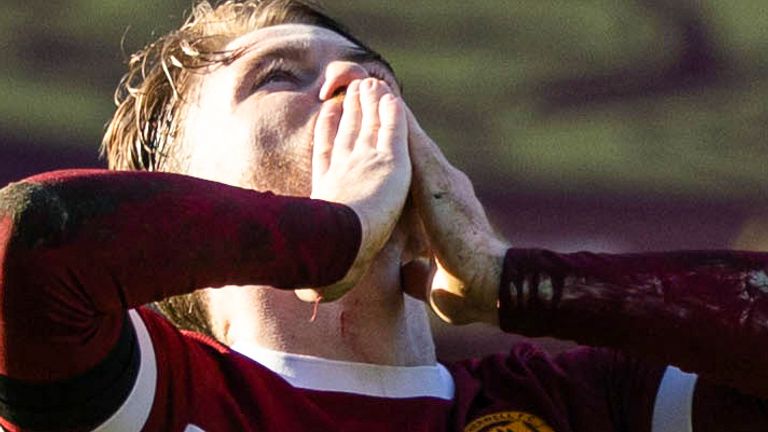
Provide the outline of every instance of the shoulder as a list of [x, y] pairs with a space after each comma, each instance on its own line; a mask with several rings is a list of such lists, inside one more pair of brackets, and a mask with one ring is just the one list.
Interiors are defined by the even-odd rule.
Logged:
[[159, 314], [145, 307], [129, 312], [135, 331], [140, 354], [140, 364], [132, 390], [126, 399], [108, 421], [99, 426], [98, 431], [183, 430], [189, 424], [201, 424], [201, 419], [234, 417], [245, 401], [252, 397], [251, 392], [269, 387], [269, 382], [280, 379], [265, 368], [231, 350], [226, 346], [206, 336], [195, 333], [180, 331]]
[[498, 412], [518, 412], [538, 418], [555, 430], [611, 430], [623, 427], [650, 426], [657, 390], [667, 367], [637, 360], [613, 349], [578, 347], [553, 356], [533, 343], [517, 343], [506, 353], [456, 363], [449, 368], [456, 382], [457, 401], [465, 401], [469, 417]]

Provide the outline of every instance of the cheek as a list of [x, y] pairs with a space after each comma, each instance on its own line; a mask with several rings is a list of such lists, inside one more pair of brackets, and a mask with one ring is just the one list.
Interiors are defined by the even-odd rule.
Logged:
[[254, 163], [256, 156], [251, 140], [250, 130], [243, 125], [235, 121], [235, 117], [209, 112], [205, 113], [201, 112], [189, 117], [186, 141], [188, 165], [188, 174], [195, 176], [236, 186], [246, 186], [243, 182], [244, 174], [250, 170]]
[[209, 98], [188, 116], [185, 129], [187, 134], [188, 174], [237, 186], [263, 190], [270, 190], [276, 193], [308, 196], [311, 191], [311, 168], [312, 136], [314, 123], [320, 104], [316, 97], [307, 94], [282, 92], [259, 98], [252, 98], [235, 107], [215, 98]]
[[251, 181], [254, 188], [271, 190], [277, 193], [297, 195], [308, 195], [311, 191], [311, 169], [312, 137], [314, 122], [319, 105], [315, 100], [297, 96], [298, 97], [265, 98], [260, 101], [263, 105], [257, 110], [261, 113], [260, 120], [252, 122], [252, 140], [257, 157]]
[[237, 114], [241, 123], [249, 125], [252, 139], [261, 151], [267, 153], [274, 152], [287, 153], [299, 151], [297, 147], [311, 145], [314, 114], [314, 110], [294, 101], [295, 98], [288, 98], [278, 103], [268, 103], [266, 99], [262, 105]]

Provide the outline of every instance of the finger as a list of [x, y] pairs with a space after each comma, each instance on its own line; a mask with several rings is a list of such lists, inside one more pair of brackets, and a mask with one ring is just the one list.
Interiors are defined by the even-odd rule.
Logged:
[[406, 113], [407, 123], [408, 123], [409, 139], [413, 139], [414, 135], [425, 134], [418, 121], [415, 115], [412, 111], [408, 106], [404, 104], [404, 109]]
[[342, 106], [343, 110], [336, 138], [334, 144], [334, 152], [350, 152], [353, 148], [359, 134], [361, 119], [361, 110], [359, 97], [360, 95], [360, 80], [354, 80], [349, 84]]
[[397, 159], [408, 159], [408, 133], [407, 122], [404, 104], [400, 98], [390, 93], [386, 93], [380, 100], [379, 107], [380, 126], [378, 135], [377, 150], [390, 153]]
[[323, 296], [319, 290], [311, 288], [306, 288], [302, 289], [293, 290], [296, 297], [305, 302], [309, 303], [313, 303], [317, 301], [322, 300]]
[[405, 108], [409, 129], [410, 133], [414, 133], [423, 132], [419, 123], [411, 109], [406, 104]]
[[360, 101], [362, 112], [362, 120], [358, 144], [365, 145], [376, 149], [378, 137], [378, 132], [380, 127], [379, 104], [381, 97], [385, 94], [390, 92], [388, 86], [384, 83], [373, 78], [369, 78], [362, 81], [360, 88]]
[[415, 116], [408, 106], [404, 104], [406, 115], [408, 131], [409, 149], [414, 164], [431, 159], [438, 159], [442, 161], [444, 158], [441, 152], [435, 143], [431, 140], [423, 129], [422, 129]]
[[324, 103], [317, 118], [315, 126], [313, 142], [313, 151], [312, 166], [313, 184], [316, 183], [320, 176], [324, 175], [327, 171], [330, 165], [334, 141], [337, 133], [342, 112], [340, 101], [333, 99]]

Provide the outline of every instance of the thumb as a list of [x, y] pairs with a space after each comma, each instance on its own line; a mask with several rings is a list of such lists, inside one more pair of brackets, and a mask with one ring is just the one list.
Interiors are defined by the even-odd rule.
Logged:
[[461, 325], [471, 322], [464, 316], [469, 310], [466, 304], [466, 296], [465, 287], [463, 283], [444, 269], [442, 265], [438, 262], [436, 268], [436, 272], [432, 281], [429, 299], [430, 305], [435, 313], [443, 320], [449, 323]]
[[430, 305], [434, 313], [444, 321], [451, 324], [460, 325], [469, 324], [476, 321], [465, 314], [469, 311], [465, 304], [465, 298], [455, 294], [447, 290], [437, 288], [430, 291]]

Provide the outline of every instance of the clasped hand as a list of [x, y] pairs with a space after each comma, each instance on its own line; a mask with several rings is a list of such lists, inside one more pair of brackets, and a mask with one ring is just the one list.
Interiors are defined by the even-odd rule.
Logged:
[[333, 97], [325, 101], [316, 121], [313, 154], [313, 186], [312, 197], [346, 204], [356, 212], [361, 221], [363, 238], [357, 258], [345, 278], [331, 286], [315, 289], [298, 290], [297, 295], [305, 301], [332, 300], [341, 296], [354, 286], [389, 238], [400, 217], [409, 192], [428, 239], [428, 256], [403, 267], [403, 289], [411, 295], [428, 300], [435, 311], [442, 319], [455, 324], [475, 322], [496, 323], [498, 289], [504, 252], [507, 246], [494, 232], [467, 176], [449, 163], [437, 146], [422, 129], [412, 113], [384, 81], [368, 78], [351, 82], [342, 102]]

